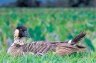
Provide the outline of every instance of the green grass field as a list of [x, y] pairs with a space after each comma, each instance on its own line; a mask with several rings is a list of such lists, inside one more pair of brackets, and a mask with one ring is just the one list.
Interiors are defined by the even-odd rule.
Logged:
[[14, 57], [10, 56], [3, 51], [1, 52], [0, 53], [0, 63], [96, 63], [96, 52], [92, 53], [88, 54], [90, 53], [76, 53], [78, 54], [75, 53], [71, 55], [62, 56], [56, 55], [49, 53], [45, 55], [41, 56], [31, 55], [27, 55], [18, 57]]
[[[50, 8], [21, 8], [23, 9], [17, 8], [0, 8], [0, 63], [96, 63], [96, 52], [93, 50], [96, 50], [96, 17], [96, 9], [92, 8], [74, 8], [76, 9], [68, 8], [52, 8], [54, 9]], [[86, 46], [88, 51], [85, 53], [75, 53], [71, 55], [61, 56], [55, 55], [51, 53], [49, 53], [43, 56], [27, 55], [19, 57], [15, 57], [9, 56], [6, 52], [9, 43], [8, 40], [9, 38], [12, 42], [13, 40], [13, 35], [14, 29], [15, 29], [17, 25], [24, 25], [29, 28], [28, 29], [29, 34], [32, 39], [33, 40], [37, 41], [40, 40], [57, 41], [64, 41], [70, 39], [71, 39], [75, 36], [82, 31], [85, 31], [87, 33], [86, 37], [80, 42], [85, 46]], [[91, 51], [93, 52], [90, 52]]]

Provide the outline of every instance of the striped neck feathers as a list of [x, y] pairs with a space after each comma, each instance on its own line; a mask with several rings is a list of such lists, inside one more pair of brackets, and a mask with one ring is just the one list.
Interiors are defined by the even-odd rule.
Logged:
[[14, 42], [15, 44], [24, 45], [22, 44], [26, 43], [27, 39], [26, 41], [26, 37], [18, 38], [20, 37], [14, 37]]

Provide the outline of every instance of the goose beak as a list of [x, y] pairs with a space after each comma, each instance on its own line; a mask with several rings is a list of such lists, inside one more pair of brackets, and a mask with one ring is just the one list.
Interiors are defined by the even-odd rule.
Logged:
[[28, 37], [28, 32], [26, 30], [24, 33], [25, 38], [26, 37]]

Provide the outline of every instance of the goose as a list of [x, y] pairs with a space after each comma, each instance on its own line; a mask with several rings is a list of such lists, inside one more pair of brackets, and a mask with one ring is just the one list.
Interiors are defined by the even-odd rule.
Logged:
[[58, 55], [66, 55], [76, 52], [81, 52], [85, 50], [85, 46], [79, 45], [78, 44], [79, 41], [83, 38], [85, 38], [83, 37], [87, 34], [83, 32], [82, 32], [76, 36], [76, 37], [71, 40], [62, 42], [53, 42], [49, 41], [51, 42], [47, 41], [38, 41], [34, 42], [26, 43], [26, 39], [28, 35], [27, 32], [27, 28], [24, 26], [17, 26], [17, 27], [14, 32], [14, 41], [10, 47], [8, 49], [7, 53], [13, 56], [18, 56], [28, 54], [30, 53], [38, 55], [43, 55], [49, 52], [50, 51]]

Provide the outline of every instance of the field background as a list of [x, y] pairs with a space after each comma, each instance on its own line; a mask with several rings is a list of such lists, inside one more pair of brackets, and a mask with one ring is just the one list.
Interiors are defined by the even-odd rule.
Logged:
[[[0, 8], [0, 63], [33, 63], [96, 63], [96, 52], [89, 52], [96, 50], [96, 17], [96, 9], [92, 8], [74, 8], [76, 9], [68, 8], [49, 8], [31, 8], [33, 9], [27, 8]], [[43, 40], [50, 41], [64, 41], [70, 39], [71, 39], [79, 33], [83, 31], [87, 33], [86, 38], [81, 41], [83, 45], [87, 46], [88, 53], [87, 51], [87, 53], [71, 54], [73, 55], [63, 56], [58, 56], [50, 53], [46, 55], [42, 56], [36, 56], [28, 55], [20, 57], [12, 57], [5, 53], [7, 49], [13, 41], [13, 33], [17, 25], [24, 25], [29, 28], [28, 29], [29, 35], [33, 41]]]

